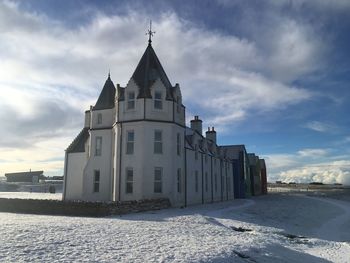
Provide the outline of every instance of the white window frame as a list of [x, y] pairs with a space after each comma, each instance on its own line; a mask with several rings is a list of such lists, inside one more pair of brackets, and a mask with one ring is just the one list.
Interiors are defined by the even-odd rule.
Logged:
[[[127, 92], [127, 110], [131, 110], [135, 109], [135, 91], [131, 91]], [[132, 96], [129, 95], [134, 95]]]
[[[135, 134], [134, 130], [129, 130], [127, 131], [126, 142], [126, 153], [127, 155], [131, 155], [134, 154], [134, 146], [135, 138]], [[131, 135], [132, 133], [132, 140], [130, 140], [129, 135]]]
[[[163, 187], [162, 183], [163, 175], [163, 168], [161, 167], [155, 167], [154, 170], [154, 193], [162, 193], [162, 189]], [[160, 178], [157, 178], [158, 175], [160, 175]], [[159, 172], [161, 174], [156, 174]]]
[[[131, 167], [127, 167], [126, 170], [126, 178], [125, 176], [126, 181], [125, 188], [126, 186], [125, 191], [125, 193], [128, 194], [133, 194], [133, 187], [134, 179], [133, 181], [134, 177], [133, 168]], [[131, 178], [128, 176], [131, 175]], [[131, 172], [131, 174], [128, 173]]]
[[[162, 110], [163, 108], [163, 103], [162, 96], [163, 98], [162, 94], [163, 95], [162, 91], [156, 90], [154, 93], [154, 109], [158, 110]], [[160, 97], [158, 96], [156, 95], [160, 95]]]
[[[163, 142], [162, 144], [163, 138], [163, 134], [162, 130], [155, 130], [154, 133], [154, 154], [162, 154], [163, 152]], [[160, 134], [160, 139], [156, 137], [159, 137], [157, 136], [156, 136], [157, 133]]]
[[95, 141], [95, 156], [101, 156], [102, 154], [102, 137], [100, 136], [96, 136]]

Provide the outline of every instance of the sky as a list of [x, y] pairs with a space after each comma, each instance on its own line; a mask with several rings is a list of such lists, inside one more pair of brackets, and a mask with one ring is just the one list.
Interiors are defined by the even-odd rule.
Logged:
[[268, 181], [341, 183], [350, 185], [350, 124], [348, 114], [350, 110], [350, 0], [266, 0], [166, 1], [156, 0], [146, 1], [30, 0], [22, 1], [0, 0], [0, 176], [7, 172], [34, 170], [44, 170], [46, 175], [63, 175], [64, 151], [83, 127], [84, 111], [95, 104], [110, 69], [112, 81], [124, 87], [129, 80], [147, 45], [146, 33], [151, 18], [155, 34], [152, 44], [172, 84], [179, 83], [188, 120], [198, 114], [203, 121], [203, 127], [214, 126], [218, 133], [218, 144], [245, 144], [248, 152], [254, 152], [267, 161]]

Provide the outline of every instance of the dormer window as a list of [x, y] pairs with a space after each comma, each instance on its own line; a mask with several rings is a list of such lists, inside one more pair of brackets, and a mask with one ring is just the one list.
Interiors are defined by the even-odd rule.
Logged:
[[136, 108], [135, 107], [135, 92], [133, 91], [131, 92], [126, 93], [128, 94], [127, 97], [127, 108], [128, 110]]
[[102, 115], [100, 112], [97, 116], [97, 124], [102, 124]]
[[154, 100], [154, 108], [157, 109], [162, 109], [162, 92], [158, 91], [155, 91]]

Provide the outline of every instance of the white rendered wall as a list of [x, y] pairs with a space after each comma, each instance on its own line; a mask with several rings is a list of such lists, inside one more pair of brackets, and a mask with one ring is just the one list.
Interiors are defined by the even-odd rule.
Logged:
[[[184, 192], [177, 193], [177, 169], [180, 168], [182, 172], [184, 168], [183, 154], [180, 156], [177, 155], [176, 146], [176, 137], [179, 132], [183, 137], [183, 128], [175, 124], [158, 122], [141, 121], [137, 122], [122, 123], [122, 133], [123, 141], [121, 159], [121, 200], [133, 200], [153, 198], [169, 198], [173, 206], [183, 205], [184, 201]], [[161, 167], [163, 171], [162, 186], [162, 193], [154, 193], [154, 171], [155, 167]], [[161, 130], [163, 142], [163, 154], [154, 154], [154, 130]], [[133, 183], [133, 194], [126, 193], [126, 168], [133, 168], [134, 185]], [[134, 131], [134, 154], [126, 154], [126, 137], [127, 131]]]
[[[199, 152], [198, 154], [198, 160], [195, 160], [195, 152], [194, 150], [186, 149], [186, 155], [187, 177], [187, 205], [201, 204], [202, 202], [202, 177], [201, 160]], [[198, 190], [196, 193], [195, 184], [195, 171], [198, 171]]]
[[67, 169], [65, 179], [65, 200], [80, 200], [82, 199], [83, 187], [83, 171], [87, 161], [85, 152], [79, 152], [77, 153], [68, 153], [66, 163], [67, 161]]
[[[90, 128], [94, 129], [98, 129], [103, 128], [110, 127], [113, 125], [115, 118], [115, 109], [113, 108], [114, 109], [96, 110], [92, 110], [91, 113], [91, 121]], [[98, 121], [98, 114], [102, 114], [102, 123], [99, 124]]]
[[[85, 200], [94, 201], [108, 201], [112, 200], [112, 192], [111, 188], [112, 182], [112, 157], [113, 159], [112, 147], [114, 140], [113, 135], [114, 137], [113, 129], [103, 129], [99, 130], [90, 130], [90, 140], [91, 144], [90, 151], [90, 157], [86, 166], [84, 170], [84, 174], [83, 195]], [[93, 187], [94, 171], [99, 169], [100, 173], [100, 183], [99, 192], [94, 192]], [[96, 144], [96, 137], [98, 136], [102, 137], [102, 147], [101, 156], [95, 156]]]

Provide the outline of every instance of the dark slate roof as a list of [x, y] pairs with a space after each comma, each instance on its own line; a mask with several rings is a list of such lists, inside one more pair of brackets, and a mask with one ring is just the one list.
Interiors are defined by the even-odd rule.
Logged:
[[66, 150], [67, 153], [84, 152], [85, 152], [85, 144], [89, 137], [89, 129], [85, 127], [81, 131], [78, 135], [69, 146]]
[[249, 164], [252, 165], [256, 166], [257, 164], [256, 155], [253, 153], [248, 153], [248, 156]]
[[150, 88], [159, 77], [166, 88], [166, 100], [174, 100], [173, 93], [173, 88], [159, 60], [154, 50], [149, 43], [146, 49], [132, 76], [133, 80], [135, 81], [139, 88], [139, 93], [137, 98], [152, 98]]
[[114, 84], [111, 79], [109, 74], [108, 77], [100, 94], [95, 106], [94, 105], [93, 110], [97, 110], [108, 109], [113, 108], [115, 105], [115, 96], [116, 90]]
[[265, 160], [263, 159], [259, 159], [260, 164], [261, 168], [266, 168]]
[[5, 173], [6, 178], [7, 177], [16, 176], [39, 176], [43, 175], [43, 171], [29, 171], [25, 172], [21, 172], [9, 173]]
[[240, 152], [246, 152], [245, 145], [226, 145], [224, 146], [220, 146], [220, 148], [228, 150], [227, 151], [228, 156], [232, 159], [239, 159], [239, 156]]

